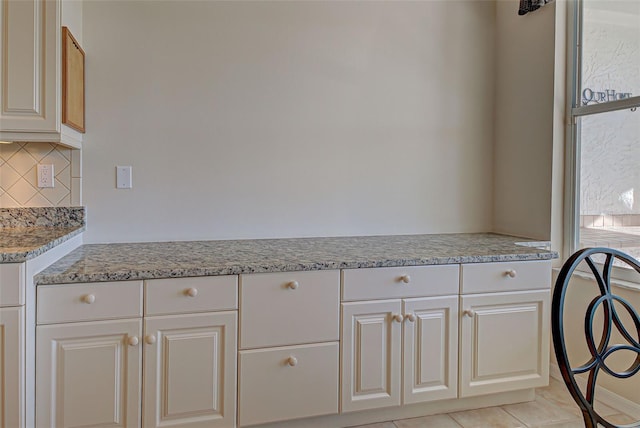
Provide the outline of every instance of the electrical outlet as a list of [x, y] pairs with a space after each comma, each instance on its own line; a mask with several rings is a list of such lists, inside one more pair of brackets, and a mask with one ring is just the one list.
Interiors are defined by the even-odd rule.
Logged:
[[54, 164], [37, 164], [37, 186], [40, 188], [54, 188]]

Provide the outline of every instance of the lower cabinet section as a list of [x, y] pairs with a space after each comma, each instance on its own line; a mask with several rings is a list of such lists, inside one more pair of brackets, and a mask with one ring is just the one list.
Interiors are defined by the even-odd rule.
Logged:
[[[297, 419], [324, 416], [312, 420], [316, 427], [328, 420], [356, 420], [364, 415], [382, 416], [385, 407], [412, 405], [407, 411], [415, 415], [416, 409], [439, 409], [440, 403], [491, 403], [493, 398], [476, 396], [524, 390], [542, 386], [548, 383], [550, 338], [549, 305], [550, 263], [500, 262], [480, 267], [461, 265], [361, 269], [356, 271], [297, 272], [204, 278], [184, 278], [116, 283], [39, 286], [36, 337], [36, 427], [144, 427], [229, 428], [263, 424], [307, 426]], [[24, 349], [20, 334], [24, 321], [24, 308], [0, 308], [0, 394], [5, 397], [5, 407], [0, 406], [0, 426], [20, 426], [13, 411], [22, 396], [17, 349]], [[121, 296], [127, 296], [127, 305], [118, 305]]]
[[347, 303], [342, 304], [343, 329], [342, 334], [342, 412], [346, 412], [437, 400], [457, 397], [458, 310], [458, 296], [453, 296]]
[[24, 426], [23, 416], [24, 412], [24, 352], [25, 347], [24, 338], [25, 311], [24, 306], [0, 308], [0, 401], [0, 427], [19, 427]]
[[549, 369], [550, 331], [549, 323], [550, 315], [549, 309], [550, 295], [549, 290], [534, 291], [462, 295], [460, 305], [463, 316], [461, 329], [460, 396], [465, 397], [543, 386], [548, 383]]
[[168, 316], [145, 318], [144, 324], [145, 338], [144, 357], [143, 427], [233, 427], [235, 423], [236, 329], [236, 312], [221, 312], [216, 313]]
[[239, 351], [239, 422], [241, 426], [246, 426], [276, 421], [338, 413], [338, 372], [339, 346], [338, 342]]
[[89, 426], [136, 427], [140, 424], [141, 368], [141, 348], [139, 341], [142, 331], [142, 322], [138, 319], [121, 320], [38, 326], [36, 344], [37, 349], [36, 368], [37, 377], [36, 390], [36, 427], [84, 427]]

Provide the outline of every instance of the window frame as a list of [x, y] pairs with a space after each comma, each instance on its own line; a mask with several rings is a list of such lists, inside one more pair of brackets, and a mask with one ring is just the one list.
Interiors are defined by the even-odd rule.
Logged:
[[[574, 0], [569, 2], [567, 30], [567, 52], [568, 56], [566, 124], [565, 175], [565, 181], [564, 240], [563, 251], [565, 259], [579, 249], [580, 223], [580, 173], [581, 169], [580, 160], [580, 121], [581, 117], [640, 107], [640, 95], [604, 103], [588, 105], [581, 105], [582, 81], [581, 76], [582, 54], [581, 50], [583, 19], [583, 0]], [[631, 274], [615, 267], [612, 276], [622, 280], [633, 281]]]

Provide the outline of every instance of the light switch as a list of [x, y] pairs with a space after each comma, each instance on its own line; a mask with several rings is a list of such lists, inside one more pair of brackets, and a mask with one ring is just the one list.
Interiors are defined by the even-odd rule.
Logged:
[[132, 189], [132, 166], [116, 166], [116, 188], [121, 189]]

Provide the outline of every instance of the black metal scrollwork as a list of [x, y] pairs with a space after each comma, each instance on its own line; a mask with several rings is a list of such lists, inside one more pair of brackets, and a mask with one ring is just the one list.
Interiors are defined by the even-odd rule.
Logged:
[[[596, 412], [593, 407], [598, 376], [601, 371], [617, 378], [625, 379], [636, 375], [640, 370], [640, 318], [637, 311], [625, 299], [611, 292], [611, 275], [615, 261], [623, 263], [640, 273], [640, 263], [630, 256], [617, 250], [606, 248], [586, 248], [578, 251], [567, 260], [560, 271], [554, 290], [552, 305], [552, 332], [555, 351], [559, 367], [564, 381], [571, 395], [580, 408], [587, 428], [600, 426], [616, 428], [620, 427], [609, 422]], [[599, 293], [588, 305], [584, 321], [584, 334], [591, 358], [585, 363], [576, 367], [571, 367], [564, 338], [564, 323], [563, 316], [568, 285], [575, 270], [583, 261], [587, 264], [597, 282]], [[635, 359], [628, 368], [620, 371], [612, 369], [606, 362], [611, 356], [622, 351], [636, 353]], [[598, 312], [602, 314], [602, 334], [597, 342], [594, 334], [594, 321]], [[616, 308], [623, 308], [636, 331], [631, 332], [623, 323]], [[575, 380], [577, 374], [586, 374], [587, 378], [585, 396]], [[614, 327], [626, 342], [621, 344], [611, 344]], [[633, 424], [620, 426], [624, 427], [640, 427], [640, 421]], [[594, 259], [598, 261], [603, 260], [601, 271]]]

